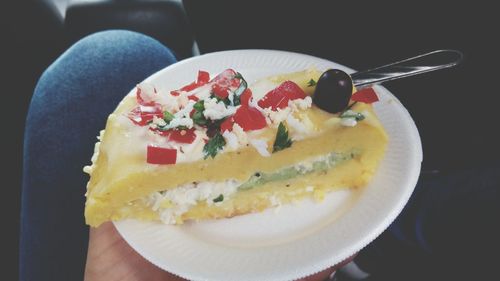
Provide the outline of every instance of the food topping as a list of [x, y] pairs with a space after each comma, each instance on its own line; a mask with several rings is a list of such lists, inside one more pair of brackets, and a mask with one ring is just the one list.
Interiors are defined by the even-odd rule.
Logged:
[[135, 124], [140, 126], [144, 126], [150, 123], [155, 117], [159, 118], [163, 118], [163, 114], [162, 110], [161, 105], [157, 104], [152, 104], [154, 105], [148, 106], [140, 105], [131, 110], [128, 116], [131, 121]]
[[353, 91], [353, 84], [350, 76], [341, 70], [329, 69], [322, 74], [318, 80], [316, 86], [313, 96], [313, 103], [320, 108], [330, 113], [339, 113], [347, 107]]
[[369, 104], [373, 103], [379, 100], [378, 97], [373, 88], [369, 87], [371, 88], [364, 88], [354, 93], [351, 98], [352, 101], [361, 102]]
[[273, 145], [273, 153], [282, 150], [291, 146], [292, 145], [292, 141], [289, 137], [288, 135], [288, 131], [283, 122], [281, 122], [278, 127], [278, 128], [274, 144]]
[[179, 96], [181, 91], [188, 92], [198, 88], [208, 83], [210, 78], [209, 77], [209, 73], [204, 71], [199, 71], [197, 81], [191, 83], [185, 86], [178, 90], [172, 91], [171, 90], [171, 95], [175, 96]]
[[[134, 125], [148, 129], [151, 136], [147, 151], [147, 162], [153, 164], [174, 164], [178, 161], [193, 161], [188, 159], [213, 158], [222, 150], [234, 151], [241, 147], [250, 145], [263, 156], [270, 156], [267, 138], [259, 136], [259, 130], [270, 127], [275, 128], [276, 132], [272, 149], [273, 153], [290, 147], [293, 141], [289, 134], [289, 128], [295, 141], [306, 137], [315, 128], [307, 116], [300, 113], [312, 106], [313, 100], [324, 100], [324, 97], [310, 97], [294, 81], [285, 81], [257, 100], [242, 75], [232, 69], [226, 69], [211, 80], [208, 72], [199, 70], [197, 80], [165, 95], [147, 83], [142, 83], [137, 86], [136, 95], [137, 104], [127, 115]], [[343, 126], [352, 126], [364, 119], [363, 114], [352, 111], [349, 107], [342, 105], [344, 111], [339, 114]], [[358, 102], [371, 103], [379, 99], [372, 88], [359, 90], [351, 96], [351, 106]], [[329, 77], [326, 82], [343, 83], [343, 77]], [[307, 83], [308, 87], [324, 87], [312, 79]], [[329, 70], [323, 75], [337, 75]], [[335, 103], [334, 98], [328, 96], [326, 100]], [[201, 156], [187, 156], [197, 152]], [[180, 151], [180, 159], [176, 156]]]
[[175, 149], [166, 148], [149, 145], [147, 148], [147, 163], [154, 164], [175, 164], [176, 162], [177, 154], [177, 150]]
[[218, 132], [216, 132], [214, 136], [208, 140], [203, 149], [204, 155], [205, 153], [204, 159], [208, 158], [209, 156], [213, 158], [214, 158], [219, 151], [222, 150], [226, 143], [226, 142], [222, 135]]
[[275, 111], [279, 109], [287, 108], [289, 100], [303, 99], [307, 96], [305, 92], [295, 83], [291, 81], [285, 81], [276, 88], [267, 93], [260, 101], [259, 99], [258, 105], [262, 108], [270, 108]]

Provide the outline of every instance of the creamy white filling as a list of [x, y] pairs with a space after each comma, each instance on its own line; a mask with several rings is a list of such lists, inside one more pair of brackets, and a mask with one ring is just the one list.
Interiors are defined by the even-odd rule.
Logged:
[[172, 224], [176, 223], [176, 218], [180, 216], [194, 206], [201, 202], [206, 202], [207, 205], [219, 204], [233, 195], [237, 191], [237, 187], [242, 183], [234, 179], [230, 179], [222, 182], [197, 182], [182, 185], [176, 188], [161, 192], [157, 192], [153, 193], [146, 198], [146, 204], [152, 208], [152, 210], [158, 212], [160, 217], [161, 221], [167, 224]]

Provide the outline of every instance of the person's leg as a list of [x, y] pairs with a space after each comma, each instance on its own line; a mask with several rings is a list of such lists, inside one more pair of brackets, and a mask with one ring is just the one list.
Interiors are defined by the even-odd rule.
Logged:
[[175, 58], [169, 49], [150, 37], [129, 31], [106, 31], [91, 35], [81, 40], [71, 47], [44, 72], [36, 86], [27, 117], [25, 132], [21, 223], [20, 266], [20, 279], [24, 281], [33, 280], [78, 280], [83, 278], [88, 238], [88, 230], [83, 217], [87, 177], [82, 170], [83, 166], [90, 164], [90, 160], [99, 131], [104, 128], [107, 116], [112, 112], [122, 98], [138, 83], [155, 72], [175, 62]]

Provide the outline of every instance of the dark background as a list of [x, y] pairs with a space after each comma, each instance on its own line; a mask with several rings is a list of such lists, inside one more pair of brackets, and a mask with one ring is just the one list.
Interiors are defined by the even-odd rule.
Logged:
[[172, 48], [180, 59], [191, 56], [191, 43], [195, 37], [201, 53], [223, 50], [256, 48], [289, 50], [319, 56], [361, 70], [437, 49], [459, 49], [465, 54], [465, 61], [455, 68], [384, 84], [407, 106], [414, 119], [422, 137], [424, 152], [423, 173], [429, 176], [496, 161], [500, 155], [498, 131], [499, 120], [496, 102], [500, 93], [498, 86], [498, 15], [492, 4], [485, 1], [397, 1], [390, 0], [372, 1], [355, 0], [347, 1], [222, 1], [184, 1], [185, 13], [178, 1], [109, 1], [88, 5], [71, 5], [62, 17], [45, 1], [26, 0], [1, 3], [1, 60], [2, 122], [4, 130], [2, 141], [4, 164], [2, 170], [4, 204], [0, 204], [7, 223], [3, 227], [6, 259], [4, 276], [17, 276], [18, 240], [22, 166], [22, 148], [24, 121], [34, 86], [42, 71], [69, 46], [84, 35], [100, 30], [114, 28], [131, 29], [151, 35]]

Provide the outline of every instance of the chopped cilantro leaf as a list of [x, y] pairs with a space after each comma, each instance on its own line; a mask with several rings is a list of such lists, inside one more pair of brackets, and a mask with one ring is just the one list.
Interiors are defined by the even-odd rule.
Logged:
[[307, 87], [312, 87], [316, 85], [318, 83], [313, 79], [311, 79], [309, 80], [307, 85], [309, 86]]
[[194, 112], [192, 115], [193, 122], [198, 125], [202, 126], [207, 125], [208, 121], [205, 117], [203, 113], [204, 109], [205, 111], [204, 105], [204, 101], [202, 100], [200, 100], [193, 105]]
[[273, 145], [273, 153], [282, 150], [291, 146], [292, 145], [292, 141], [289, 137], [288, 135], [288, 131], [283, 122], [280, 122], [279, 126], [278, 127], [277, 133], [275, 141]]
[[363, 114], [349, 110], [344, 112], [340, 115], [340, 118], [352, 118], [356, 120], [357, 121], [361, 121], [365, 119], [365, 116]]
[[224, 198], [223, 194], [220, 194], [218, 197], [213, 199], [213, 201], [214, 203], [221, 202], [225, 199]]
[[215, 98], [217, 101], [218, 102], [222, 101], [225, 105], [230, 105], [231, 102], [230, 102], [229, 98], [222, 98], [216, 95], [212, 92], [210, 97], [213, 98]]
[[222, 149], [226, 143], [222, 135], [217, 131], [208, 141], [205, 145], [203, 149], [204, 155], [205, 153], [204, 159], [208, 158], [209, 156], [213, 158], [217, 155], [218, 151]]
[[237, 72], [235, 76], [234, 77], [234, 78], [244, 80], [244, 79], [241, 73]]
[[163, 117], [164, 121], [168, 124], [174, 119], [174, 115], [167, 111], [164, 111], [163, 113]]
[[207, 125], [208, 121], [203, 114], [203, 112], [199, 111], [195, 111], [195, 112], [192, 116], [193, 122], [198, 125], [202, 126]]
[[244, 78], [243, 77], [241, 73], [237, 72], [237, 73], [235, 76], [236, 79], [240, 79], [241, 81], [239, 87], [235, 90], [233, 100], [233, 106], [237, 106], [240, 105], [240, 97], [243, 92], [248, 88], [248, 84]]
[[165, 125], [157, 125], [157, 129], [161, 131], [163, 131], [167, 130], [166, 128], [169, 124], [175, 117], [174, 115], [167, 111], [164, 111], [163, 114], [163, 119], [165, 123]]
[[200, 111], [200, 112], [204, 110], [205, 109], [204, 106], [204, 101], [202, 100], [198, 101], [193, 105], [193, 107], [196, 111]]

